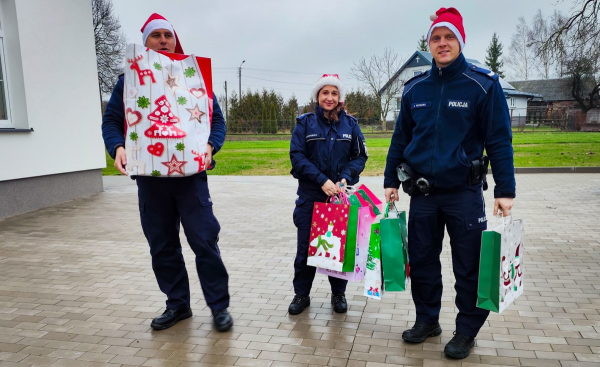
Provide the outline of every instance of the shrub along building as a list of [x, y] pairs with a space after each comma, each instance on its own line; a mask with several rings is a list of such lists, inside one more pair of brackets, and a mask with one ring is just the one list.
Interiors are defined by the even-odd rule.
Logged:
[[[517, 126], [524, 125], [526, 120], [528, 101], [536, 97], [542, 97], [525, 90], [518, 90], [500, 77], [500, 82], [505, 94], [511, 114], [512, 126]], [[382, 95], [393, 81], [399, 80], [404, 83], [415, 76], [430, 69], [432, 65], [432, 57], [431, 53], [422, 51], [416, 51], [384, 86], [380, 91]], [[399, 113], [401, 104], [401, 100], [403, 89], [396, 97], [396, 107], [392, 108], [386, 117], [387, 121], [395, 121]], [[468, 62], [485, 69], [489, 69], [477, 60], [466, 58]]]
[[101, 106], [97, 75], [91, 1], [54, 0], [50, 1], [0, 0], [0, 148], [0, 218], [52, 205], [102, 191], [101, 169], [106, 165], [100, 129], [101, 123]]

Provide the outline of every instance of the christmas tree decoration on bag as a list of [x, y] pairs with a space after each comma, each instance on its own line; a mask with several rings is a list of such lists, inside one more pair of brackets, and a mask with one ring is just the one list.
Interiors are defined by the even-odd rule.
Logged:
[[[408, 234], [405, 211], [398, 212], [393, 202], [387, 204], [384, 216], [380, 221], [381, 251], [381, 258], [383, 269], [384, 284], [386, 291], [405, 291], [408, 285], [409, 277], [410, 273], [409, 269], [408, 246]], [[389, 215], [393, 211], [395, 215]]]
[[[368, 251], [372, 220], [369, 207], [350, 206], [351, 211], [348, 228], [347, 245], [345, 251], [343, 268], [341, 272], [322, 268], [317, 269], [318, 272], [326, 275], [350, 281], [359, 281], [364, 279], [365, 270]], [[356, 231], [352, 228], [356, 227], [352, 218], [354, 217], [354, 211], [356, 211], [357, 218]], [[355, 239], [351, 234], [356, 232]]]
[[381, 258], [381, 250], [380, 223], [374, 223], [371, 227], [371, 231], [368, 254], [365, 273], [364, 284], [364, 295], [368, 297], [380, 300], [384, 291], [383, 274]]
[[523, 293], [523, 255], [524, 247], [523, 242], [524, 222], [520, 220], [514, 220], [510, 217], [505, 217], [500, 224], [482, 233], [477, 307], [494, 312], [501, 313], [515, 300]]
[[[176, 54], [152, 50], [140, 45], [128, 44], [125, 57], [129, 68], [125, 69], [124, 103], [126, 112], [125, 117], [127, 163], [127, 170], [130, 175], [144, 175], [156, 177], [180, 177], [192, 175], [204, 171], [211, 162], [206, 161], [207, 144], [210, 134], [213, 102], [211, 66], [210, 59], [190, 55]], [[198, 166], [194, 164], [186, 164], [191, 161], [198, 162]]]

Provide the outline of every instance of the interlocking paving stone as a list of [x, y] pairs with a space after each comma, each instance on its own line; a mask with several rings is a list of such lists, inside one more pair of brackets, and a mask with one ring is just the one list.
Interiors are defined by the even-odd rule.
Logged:
[[[302, 315], [289, 316], [286, 309], [293, 296], [292, 282], [296, 235], [292, 220], [296, 183], [291, 177], [209, 177], [214, 209], [222, 227], [219, 246], [230, 276], [231, 309], [236, 325], [227, 333], [214, 332], [195, 271], [193, 255], [182, 231], [181, 238], [190, 280], [194, 316], [170, 329], [157, 332], [149, 327], [151, 318], [163, 312], [165, 300], [152, 273], [148, 246], [140, 226], [135, 182], [125, 177], [104, 177], [105, 192], [33, 212], [0, 220], [0, 367], [42, 366], [95, 367], [141, 366], [152, 367], [223, 366], [273, 367], [344, 366], [354, 367], [409, 366], [600, 366], [600, 174], [518, 174], [514, 216], [525, 219], [525, 293], [501, 315], [491, 314], [480, 333], [470, 356], [461, 362], [448, 359], [442, 353], [445, 344], [452, 338], [456, 314], [454, 285], [448, 239], [445, 235], [442, 257], [444, 288], [440, 321], [444, 333], [421, 344], [406, 344], [400, 333], [414, 322], [415, 312], [409, 292], [385, 293], [382, 302], [365, 298], [360, 283], [349, 283], [347, 294], [350, 311], [344, 315], [333, 314], [327, 278], [318, 274], [313, 285], [311, 305]], [[361, 178], [378, 196], [383, 197], [382, 177]], [[485, 192], [487, 218], [492, 222], [493, 190]], [[398, 207], [407, 210], [409, 199], [403, 195]]]

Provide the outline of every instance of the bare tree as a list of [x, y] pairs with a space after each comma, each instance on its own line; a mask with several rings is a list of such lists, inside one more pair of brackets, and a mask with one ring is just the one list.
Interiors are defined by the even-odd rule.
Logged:
[[575, 0], [570, 16], [558, 17], [557, 26], [541, 47], [555, 52], [564, 74], [569, 76], [571, 83], [571, 93], [582, 111], [586, 112], [591, 109], [600, 106], [600, 51], [597, 46], [600, 42], [600, 0]]
[[600, 0], [576, 0], [573, 6], [573, 11], [550, 36], [542, 47], [551, 49], [558, 43], [565, 40], [562, 36], [570, 31], [572, 36], [568, 37], [569, 42], [564, 46], [569, 47], [576, 47], [600, 41], [600, 28], [598, 25], [600, 18]]
[[542, 48], [543, 42], [551, 35], [551, 28], [542, 13], [541, 9], [538, 10], [532, 21], [532, 25], [529, 36], [531, 46], [535, 57], [534, 67], [539, 73], [543, 79], [550, 79], [554, 58], [553, 53], [548, 49]]
[[92, 0], [93, 23], [97, 61], [98, 77], [99, 86], [102, 94], [107, 94], [111, 92], [117, 79], [118, 75], [122, 73], [122, 67], [123, 59], [126, 43], [125, 37], [122, 32], [120, 23], [117, 17], [113, 16], [113, 7], [112, 0]]
[[368, 60], [363, 57], [359, 61], [354, 63], [354, 67], [351, 70], [351, 75], [362, 83], [367, 86], [368, 90], [374, 94], [378, 99], [381, 106], [381, 115], [382, 129], [386, 131], [386, 117], [389, 111], [392, 100], [399, 94], [403, 86], [404, 80], [399, 79], [396, 73], [400, 68], [404, 59], [390, 49], [385, 48], [383, 54], [373, 56]]
[[511, 44], [509, 48], [510, 56], [506, 61], [512, 68], [511, 74], [514, 79], [519, 80], [528, 80], [531, 75], [531, 70], [533, 62], [533, 53], [531, 49], [530, 34], [529, 28], [524, 17], [520, 17], [515, 34], [513, 34]]

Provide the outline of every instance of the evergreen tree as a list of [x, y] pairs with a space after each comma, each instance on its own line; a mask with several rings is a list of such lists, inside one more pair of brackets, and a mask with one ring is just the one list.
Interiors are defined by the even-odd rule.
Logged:
[[504, 63], [501, 59], [503, 46], [499, 41], [496, 33], [494, 32], [492, 39], [488, 48], [487, 49], [487, 54], [485, 58], [485, 63], [490, 69], [492, 71], [499, 75], [501, 77], [505, 77], [501, 69]]
[[426, 37], [424, 34], [419, 41], [418, 44], [417, 50], [422, 51], [428, 52], [429, 51]]

